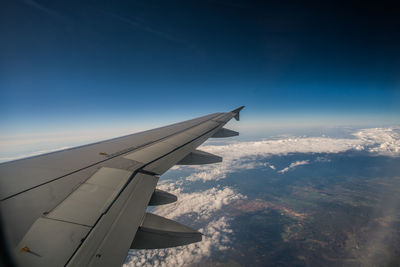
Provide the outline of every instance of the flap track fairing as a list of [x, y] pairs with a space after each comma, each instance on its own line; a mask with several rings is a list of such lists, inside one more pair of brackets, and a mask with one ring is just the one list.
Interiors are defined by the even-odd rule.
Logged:
[[155, 191], [153, 193], [149, 203], [149, 206], [154, 206], [168, 204], [172, 203], [177, 201], [177, 197], [174, 195], [164, 191], [157, 189], [155, 189]]
[[202, 240], [202, 234], [199, 232], [191, 228], [179, 223], [159, 216], [151, 213], [146, 213], [142, 224], [139, 228], [133, 241], [130, 248], [133, 249], [156, 249], [180, 246], [198, 242]]
[[215, 138], [221, 138], [237, 136], [239, 135], [239, 133], [235, 131], [229, 129], [223, 128], [220, 129], [210, 137]]
[[177, 163], [179, 165], [195, 165], [210, 164], [215, 163], [222, 162], [222, 157], [217, 156], [210, 153], [198, 150], [195, 150], [187, 155], [187, 156]]

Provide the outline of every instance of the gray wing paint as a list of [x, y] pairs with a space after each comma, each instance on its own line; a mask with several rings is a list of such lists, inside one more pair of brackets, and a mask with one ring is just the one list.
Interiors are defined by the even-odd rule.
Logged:
[[[159, 176], [176, 164], [201, 164], [219, 162], [219, 157], [195, 149], [210, 137], [223, 137], [237, 135], [222, 127], [232, 118], [238, 119], [241, 107], [230, 112], [212, 114], [187, 121], [160, 128], [70, 149], [0, 164], [0, 186], [2, 230], [14, 261], [21, 266], [120, 266], [126, 257], [129, 247], [139, 247], [168, 246], [182, 242], [190, 243], [200, 240], [195, 230], [144, 212], [151, 199], [158, 199], [159, 205], [171, 202], [162, 203], [160, 192], [156, 188]], [[171, 229], [175, 229], [174, 235], [179, 239], [164, 242], [166, 234]], [[139, 229], [140, 241], [133, 242]], [[155, 225], [153, 230], [147, 226]]]

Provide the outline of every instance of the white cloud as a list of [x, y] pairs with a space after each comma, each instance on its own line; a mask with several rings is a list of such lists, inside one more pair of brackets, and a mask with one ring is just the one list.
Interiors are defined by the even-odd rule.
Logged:
[[223, 156], [224, 158], [229, 160], [235, 158], [241, 157], [258, 156], [266, 157], [272, 155], [285, 155], [291, 153], [337, 153], [353, 149], [358, 150], [364, 150], [363, 141], [359, 139], [329, 138], [324, 137], [301, 137], [297, 138], [284, 138], [276, 140], [268, 140], [244, 142], [240, 142], [217, 146], [206, 145], [200, 148], [208, 152]]
[[301, 161], [297, 161], [292, 163], [287, 167], [277, 172], [280, 173], [284, 173], [290, 170], [291, 169], [295, 168], [297, 166], [309, 164], [309, 160], [305, 160]]
[[[375, 155], [396, 156], [400, 156], [400, 135], [398, 132], [399, 128], [372, 128], [358, 131], [353, 134], [355, 138], [306, 137], [284, 137], [280, 139], [243, 142], [229, 142], [223, 145], [204, 145], [200, 149], [223, 157], [223, 162], [218, 164], [195, 166], [176, 166], [172, 169], [189, 169], [193, 173], [185, 179], [189, 181], [203, 181], [218, 180], [226, 178], [227, 174], [243, 170], [255, 169], [262, 166], [266, 166], [276, 171], [276, 167], [267, 162], [256, 161], [257, 157], [265, 158], [274, 155], [286, 155], [292, 153], [337, 153], [351, 150], [366, 151]], [[295, 164], [299, 165], [289, 166], [277, 172], [284, 173], [296, 166], [301, 165], [295, 162]], [[317, 157], [316, 162], [329, 161], [326, 157]], [[303, 165], [308, 163], [302, 162]]]
[[372, 128], [370, 129], [364, 129], [357, 132], [353, 134], [355, 136], [364, 143], [364, 145], [369, 152], [374, 153], [379, 155], [392, 156], [400, 156], [400, 134], [399, 132], [400, 128]]
[[264, 166], [269, 166], [274, 169], [274, 166], [271, 167], [267, 162], [256, 162], [249, 159], [237, 158], [236, 159], [232, 158], [224, 158], [223, 162], [218, 164], [197, 166], [193, 167], [186, 167], [192, 169], [193, 173], [186, 178], [186, 180], [191, 181], [201, 181], [205, 182], [211, 180], [218, 180], [226, 178], [226, 174], [235, 172], [239, 170], [248, 170], [253, 169]]
[[184, 180], [179, 180], [175, 182], [167, 181], [160, 182], [158, 188], [177, 195], [178, 201], [172, 204], [157, 207], [152, 213], [171, 219], [176, 219], [182, 216], [188, 215], [194, 221], [198, 223], [205, 223], [205, 227], [198, 230], [204, 234], [202, 242], [179, 247], [153, 250], [131, 250], [124, 266], [182, 266], [200, 262], [202, 259], [211, 255], [212, 251], [218, 251], [226, 250], [231, 242], [230, 237], [232, 231], [229, 225], [229, 218], [222, 216], [213, 216], [225, 206], [236, 200], [247, 198], [237, 193], [232, 189], [228, 187], [222, 188], [213, 188], [203, 191], [191, 193], [183, 193]]
[[219, 210], [224, 206], [232, 202], [232, 201], [245, 198], [245, 196], [239, 194], [229, 187], [221, 188], [223, 189], [213, 188], [207, 190], [191, 193], [183, 193], [182, 188], [178, 185], [182, 182], [178, 180], [178, 184], [173, 182], [162, 184], [158, 186], [159, 189], [167, 191], [177, 196], [179, 200], [173, 204], [157, 207], [154, 211], [155, 214], [172, 219], [175, 219], [183, 215], [194, 213], [198, 220], [209, 219], [213, 213]]
[[202, 241], [197, 243], [173, 248], [149, 250], [131, 250], [126, 262], [123, 266], [125, 267], [142, 266], [186, 266], [198, 263], [203, 259], [210, 256], [213, 251], [222, 251], [228, 249], [231, 242], [230, 235], [232, 231], [229, 225], [229, 220], [225, 217], [221, 217], [211, 221], [204, 228], [199, 230], [204, 234]]
[[291, 153], [337, 153], [352, 150], [364, 150], [381, 155], [400, 156], [400, 136], [399, 132], [400, 128], [393, 127], [391, 128], [377, 128], [365, 129], [358, 131], [353, 134], [354, 138], [341, 138], [319, 137], [287, 137], [275, 140], [268, 140], [245, 142], [238, 142], [225, 145], [203, 146], [202, 149], [220, 155], [229, 160], [235, 158], [251, 156], [285, 155]]
[[273, 165], [269, 165], [271, 164], [267, 165], [273, 170], [276, 170], [276, 167]]

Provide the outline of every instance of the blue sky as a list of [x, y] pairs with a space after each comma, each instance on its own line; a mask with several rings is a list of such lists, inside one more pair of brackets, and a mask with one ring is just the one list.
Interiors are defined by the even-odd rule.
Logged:
[[213, 112], [230, 110], [242, 105], [247, 105], [242, 117], [248, 124], [277, 127], [335, 126], [339, 125], [376, 126], [398, 124], [400, 116], [400, 53], [400, 38], [396, 30], [399, 26], [396, 11], [384, 5], [372, 6], [331, 2], [304, 4], [294, 2], [254, 1], [176, 1], [167, 3], [163, 1], [49, 1], [28, 0], [6, 2], [2, 20], [0, 120], [3, 136], [13, 136], [36, 133], [79, 131], [105, 131], [110, 128], [133, 130], [162, 125]]

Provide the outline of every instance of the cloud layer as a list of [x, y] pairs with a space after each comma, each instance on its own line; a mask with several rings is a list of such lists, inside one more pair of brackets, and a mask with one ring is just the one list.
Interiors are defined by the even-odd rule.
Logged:
[[[172, 169], [180, 169], [191, 173], [175, 181], [169, 180], [160, 181], [158, 188], [170, 192], [178, 196], [177, 203], [157, 207], [153, 212], [161, 216], [176, 220], [184, 220], [193, 222], [192, 227], [198, 226], [204, 235], [202, 242], [180, 247], [155, 250], [132, 250], [127, 259], [125, 266], [180, 266], [197, 264], [208, 257], [214, 252], [227, 250], [231, 245], [231, 239], [233, 232], [230, 226], [230, 219], [229, 214], [224, 214], [224, 207], [233, 203], [240, 203], [246, 200], [246, 196], [240, 194], [230, 187], [212, 187], [206, 190], [188, 193], [184, 190], [190, 189], [194, 182], [200, 182], [214, 181], [226, 178], [229, 173], [263, 167], [268, 167], [272, 170], [282, 175], [298, 166], [310, 164], [310, 160], [301, 160], [295, 161], [279, 171], [275, 166], [268, 162], [268, 157], [274, 155], [285, 155], [293, 153], [338, 153], [350, 150], [365, 151], [373, 155], [400, 156], [400, 137], [397, 128], [376, 128], [361, 130], [353, 134], [354, 138], [305, 137], [293, 138], [283, 138], [276, 140], [268, 140], [248, 142], [237, 142], [220, 145], [210, 145], [202, 146], [202, 150], [222, 156], [224, 161], [218, 164], [195, 166], [176, 166]], [[326, 162], [330, 160], [324, 156], [319, 156], [314, 161], [319, 162]], [[297, 212], [294, 216], [301, 216]]]
[[231, 187], [219, 188], [211, 188], [207, 190], [191, 193], [182, 193], [183, 185], [183, 179], [176, 182], [166, 181], [160, 183], [159, 188], [174, 194], [178, 196], [178, 201], [173, 204], [158, 207], [152, 212], [158, 215], [172, 219], [178, 219], [183, 216], [188, 216], [190, 220], [199, 224], [204, 224], [206, 225], [198, 230], [204, 234], [202, 242], [179, 247], [165, 249], [147, 250], [131, 250], [124, 266], [184, 266], [199, 262], [206, 257], [209, 257], [213, 251], [222, 251], [227, 249], [231, 241], [230, 238], [231, 231], [229, 223], [229, 218], [224, 216], [213, 216], [227, 205], [236, 200], [245, 199], [246, 197], [236, 192]]
[[161, 183], [158, 187], [159, 189], [167, 191], [177, 196], [178, 197], [178, 201], [172, 204], [158, 207], [154, 210], [154, 213], [170, 219], [175, 219], [186, 214], [195, 214], [200, 220], [209, 219], [212, 214], [235, 200], [246, 198], [243, 195], [239, 194], [229, 187], [221, 188], [211, 188], [207, 190], [190, 193], [182, 193], [183, 186], [182, 185], [182, 181], [172, 182]]
[[[360, 151], [366, 151], [372, 155], [391, 156], [396, 157], [400, 156], [400, 139], [399, 128], [372, 128], [370, 129], [364, 129], [353, 133], [354, 138], [309, 137], [297, 137], [283, 138], [275, 140], [268, 140], [244, 142], [237, 142], [220, 145], [207, 145], [200, 147], [203, 150], [223, 157], [223, 162], [215, 165], [207, 165], [191, 167], [177, 167], [174, 169], [183, 168], [191, 168], [194, 172], [186, 179], [190, 181], [204, 181], [224, 179], [227, 174], [235, 172], [239, 170], [253, 169], [264, 166], [268, 166], [275, 171], [275, 166], [267, 162], [254, 161], [258, 157], [266, 158], [273, 155], [285, 155], [293, 153], [338, 153], [351, 150]], [[283, 174], [295, 167], [301, 165], [309, 164], [309, 161], [297, 161], [292, 163], [287, 167], [277, 172]], [[330, 161], [323, 157], [318, 157], [316, 161]]]
[[400, 156], [400, 128], [396, 128], [378, 128], [364, 129], [352, 134], [356, 137], [362, 142], [364, 146], [369, 152], [379, 154], [377, 155], [394, 156]]
[[168, 267], [171, 266], [187, 266], [193, 264], [198, 263], [203, 259], [210, 256], [213, 251], [222, 251], [228, 249], [229, 244], [231, 241], [229, 235], [232, 231], [229, 226], [228, 218], [224, 217], [219, 218], [211, 221], [203, 228], [198, 230], [204, 234], [203, 239], [201, 242], [179, 247], [165, 249], [145, 250], [131, 250], [123, 267], [142, 266]]
[[251, 142], [240, 142], [219, 146], [202, 146], [203, 149], [211, 153], [215, 153], [221, 155], [225, 158], [240, 157], [252, 156], [285, 155], [291, 153], [337, 153], [352, 150], [364, 150], [378, 155], [393, 156], [400, 156], [400, 128], [376, 128], [364, 129], [353, 133], [354, 138], [309, 137], [297, 137], [283, 138], [275, 140], [266, 140]]

